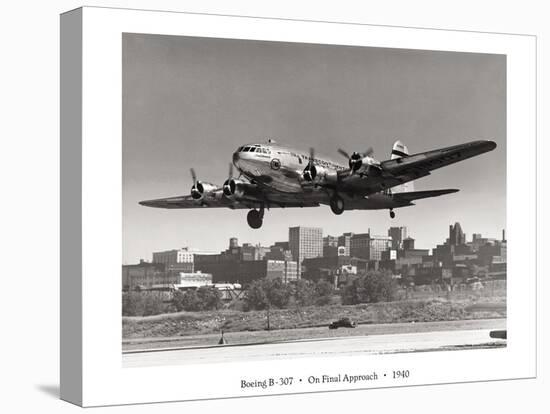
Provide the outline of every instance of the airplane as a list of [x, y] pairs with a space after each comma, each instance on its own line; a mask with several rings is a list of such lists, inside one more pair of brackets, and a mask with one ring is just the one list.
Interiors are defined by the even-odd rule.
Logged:
[[[459, 189], [444, 189], [421, 191], [414, 191], [413, 181], [431, 174], [433, 170], [494, 150], [497, 143], [486, 140], [480, 140], [410, 155], [408, 149], [400, 140], [394, 142], [389, 160], [379, 161], [374, 158], [372, 147], [363, 152], [350, 153], [338, 148], [338, 153], [347, 158], [347, 164], [333, 161], [327, 157], [317, 157], [312, 147], [309, 153], [281, 145], [271, 139], [264, 143], [254, 143], [241, 146], [233, 153], [228, 178], [221, 187], [205, 181], [198, 180], [195, 171], [191, 168], [193, 184], [189, 195], [147, 200], [138, 203], [144, 206], [169, 209], [212, 208], [248, 209], [247, 222], [252, 229], [259, 229], [262, 225], [265, 211], [274, 208], [313, 207], [328, 205], [334, 214], [339, 215], [348, 210], [371, 210], [388, 209], [391, 219], [395, 217], [394, 209], [415, 205], [412, 201], [455, 193]], [[234, 177], [233, 166], [239, 171], [238, 177]]]

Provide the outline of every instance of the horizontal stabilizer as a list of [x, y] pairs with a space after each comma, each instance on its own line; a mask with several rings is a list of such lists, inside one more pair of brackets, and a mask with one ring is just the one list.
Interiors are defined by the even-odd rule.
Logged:
[[415, 200], [434, 197], [458, 192], [458, 189], [443, 189], [439, 190], [432, 190], [409, 192], [397, 193], [393, 193], [393, 197], [405, 201], [411, 202]]

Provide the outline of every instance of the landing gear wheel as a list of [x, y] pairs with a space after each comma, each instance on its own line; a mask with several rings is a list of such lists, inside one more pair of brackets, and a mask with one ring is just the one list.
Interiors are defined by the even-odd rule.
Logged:
[[336, 195], [331, 198], [330, 203], [330, 207], [333, 213], [337, 215], [339, 215], [343, 213], [345, 209], [344, 202], [344, 200], [339, 196]]
[[262, 226], [263, 220], [261, 212], [257, 210], [250, 210], [247, 215], [247, 221], [250, 227], [254, 229], [258, 229]]
[[390, 210], [390, 218], [393, 218], [391, 219], [395, 218], [395, 212], [392, 210]]

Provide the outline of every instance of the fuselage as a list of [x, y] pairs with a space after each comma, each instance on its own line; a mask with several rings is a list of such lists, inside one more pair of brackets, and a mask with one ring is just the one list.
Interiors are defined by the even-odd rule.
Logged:
[[[259, 183], [263, 186], [272, 188], [280, 192], [293, 193], [299, 193], [304, 191], [301, 178], [302, 173], [310, 161], [307, 152], [284, 146], [277, 145], [271, 144], [249, 144], [239, 147], [233, 155], [233, 164], [243, 175], [249, 179]], [[314, 165], [333, 171], [344, 171], [347, 167], [343, 163], [339, 163], [333, 160], [328, 157], [316, 155], [313, 160]]]

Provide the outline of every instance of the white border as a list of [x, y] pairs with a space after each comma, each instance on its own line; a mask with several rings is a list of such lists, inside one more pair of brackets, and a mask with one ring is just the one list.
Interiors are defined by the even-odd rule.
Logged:
[[[83, 216], [82, 228], [83, 350], [83, 406], [276, 394], [282, 389], [258, 389], [242, 392], [239, 379], [247, 377], [318, 375], [334, 372], [357, 372], [358, 366], [367, 369], [407, 368], [416, 374], [402, 385], [410, 385], [536, 377], [536, 224], [535, 37], [526, 36], [314, 22], [96, 8], [83, 8], [83, 99], [82, 194]], [[294, 359], [289, 363], [278, 361], [124, 369], [121, 365], [121, 332], [120, 267], [122, 254], [121, 233], [121, 36], [123, 32], [337, 44], [507, 54], [508, 109], [507, 128], [508, 299], [508, 330], [511, 336], [507, 348], [490, 351], [461, 351], [373, 356]], [[343, 384], [312, 387], [304, 384], [292, 388], [289, 392], [306, 392], [355, 388]], [[379, 381], [377, 387], [396, 385]]]

